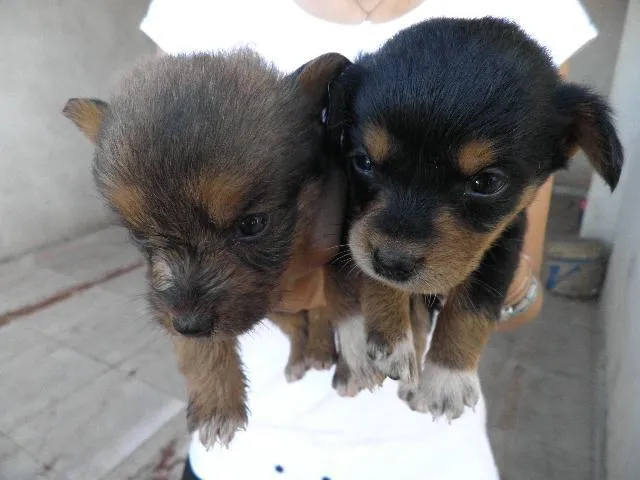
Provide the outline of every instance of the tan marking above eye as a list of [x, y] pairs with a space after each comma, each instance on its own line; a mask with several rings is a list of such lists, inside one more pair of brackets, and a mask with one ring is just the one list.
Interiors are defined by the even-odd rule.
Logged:
[[231, 173], [226, 173], [211, 177], [205, 177], [193, 185], [189, 189], [189, 194], [206, 209], [214, 222], [227, 223], [232, 222], [243, 204], [243, 200], [249, 191], [251, 177], [253, 172], [243, 175]]
[[378, 125], [367, 125], [364, 129], [364, 133], [363, 140], [368, 153], [372, 161], [378, 164], [384, 163], [390, 155], [392, 147], [392, 138], [389, 132], [384, 128]]
[[138, 187], [130, 185], [113, 186], [108, 190], [107, 195], [110, 201], [116, 208], [125, 221], [129, 225], [140, 228], [144, 226], [149, 221], [145, 212], [145, 202], [144, 193]]
[[474, 175], [495, 162], [494, 154], [495, 152], [492, 142], [485, 140], [474, 140], [465, 144], [460, 150], [458, 156], [458, 166], [461, 172], [466, 176], [470, 176]]

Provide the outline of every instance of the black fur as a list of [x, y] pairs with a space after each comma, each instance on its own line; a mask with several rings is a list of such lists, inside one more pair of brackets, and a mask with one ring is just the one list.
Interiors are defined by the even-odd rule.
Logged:
[[[440, 268], [430, 283], [405, 285], [379, 275], [378, 279], [408, 290], [443, 293], [454, 286], [441, 280], [457, 274], [468, 265], [429, 265], [434, 251], [448, 251], [454, 260], [467, 245], [453, 244], [448, 235], [454, 229], [488, 237], [499, 228], [505, 229], [477, 265], [469, 261], [470, 302], [489, 310], [495, 320], [518, 263], [526, 222], [522, 207], [525, 193], [542, 185], [554, 171], [566, 167], [570, 156], [578, 145], [584, 149], [594, 166], [613, 190], [620, 176], [623, 154], [606, 101], [580, 85], [564, 84], [546, 51], [514, 24], [494, 17], [473, 20], [439, 19], [424, 21], [397, 34], [373, 54], [364, 54], [350, 65], [332, 88], [328, 129], [335, 145], [342, 153], [350, 180], [348, 228], [367, 217], [365, 239], [377, 235], [411, 244], [415, 255], [416, 245], [425, 245], [425, 276]], [[474, 176], [461, 172], [458, 159], [461, 149], [473, 141], [490, 143], [495, 168], [506, 178], [506, 185], [498, 194], [484, 197], [468, 193]], [[365, 146], [365, 133], [372, 124], [384, 130], [392, 140], [388, 156], [365, 175], [354, 166], [353, 159], [372, 156]], [[446, 231], [436, 228], [444, 212], [455, 219]], [[509, 227], [503, 224], [507, 218], [515, 218]], [[369, 261], [360, 259], [361, 267]]]

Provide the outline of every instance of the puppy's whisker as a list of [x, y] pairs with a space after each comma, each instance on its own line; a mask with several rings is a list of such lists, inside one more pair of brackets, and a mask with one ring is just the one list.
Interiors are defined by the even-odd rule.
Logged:
[[359, 266], [354, 262], [351, 269], [349, 271], [347, 275], [349, 276], [353, 276], [359, 269]]
[[345, 260], [351, 259], [350, 258], [351, 256], [349, 252], [344, 252], [333, 258], [335, 259], [331, 260], [336, 263], [341, 263]]
[[[326, 251], [340, 249], [346, 247], [348, 247], [348, 245], [337, 245], [334, 247], [324, 248], [320, 250], [324, 252]], [[344, 251], [340, 252], [340, 255], [350, 254], [350, 252], [348, 251]]]
[[484, 281], [477, 278], [473, 278], [473, 283], [475, 283], [483, 287], [498, 296], [500, 296], [501, 292], [494, 287]]

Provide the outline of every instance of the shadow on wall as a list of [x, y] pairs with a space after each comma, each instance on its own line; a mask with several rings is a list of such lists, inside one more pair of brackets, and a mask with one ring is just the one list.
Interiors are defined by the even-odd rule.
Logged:
[[0, 261], [51, 243], [96, 229], [109, 221], [107, 212], [94, 191], [90, 168], [92, 148], [86, 140], [60, 113], [67, 99], [76, 96], [108, 96], [112, 82], [122, 69], [126, 69], [143, 55], [155, 53], [155, 45], [137, 28], [148, 7], [148, 0], [67, 0], [55, 2], [0, 2], [0, 111], [0, 245]]

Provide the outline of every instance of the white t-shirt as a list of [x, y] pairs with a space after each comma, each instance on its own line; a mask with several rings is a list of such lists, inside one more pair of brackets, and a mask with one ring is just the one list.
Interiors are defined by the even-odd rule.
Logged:
[[242, 338], [242, 355], [250, 381], [249, 402], [251, 413], [247, 430], [237, 433], [229, 449], [215, 448], [207, 451], [194, 434], [190, 450], [191, 466], [197, 475], [206, 480], [287, 480], [383, 480], [407, 480], [421, 478], [456, 480], [499, 480], [485, 429], [486, 415], [484, 400], [450, 425], [443, 418], [434, 422], [430, 415], [413, 412], [397, 396], [397, 383], [387, 379], [382, 388], [373, 393], [366, 391], [351, 399], [340, 398], [331, 387], [332, 371], [309, 371], [301, 381], [288, 385], [283, 373], [289, 350], [289, 341], [273, 324], [265, 323], [254, 332]]
[[228, 49], [242, 44], [251, 46], [286, 72], [294, 70], [315, 56], [334, 50], [352, 59], [359, 51], [374, 51], [385, 41], [400, 30], [425, 19], [436, 17], [465, 17], [495, 16], [511, 19], [549, 50], [556, 64], [561, 64], [598, 34], [578, 0], [427, 0], [403, 16], [385, 23], [375, 24], [343, 25], [322, 20], [310, 15], [291, 0], [153, 0], [140, 28], [166, 53], [177, 53]]
[[[283, 372], [289, 349], [288, 339], [275, 327], [268, 323], [241, 339], [242, 354], [250, 383], [249, 404], [251, 412], [248, 431], [238, 433], [230, 449], [215, 448], [207, 452], [195, 434], [189, 452], [194, 473], [205, 480], [285, 479], [306, 480], [407, 480], [421, 478], [440, 480], [495, 480], [499, 479], [486, 432], [486, 410], [483, 397], [474, 411], [468, 410], [450, 425], [443, 419], [433, 422], [430, 416], [411, 411], [396, 395], [397, 383], [389, 380], [375, 393], [363, 392], [353, 399], [342, 399], [331, 388], [332, 372], [310, 371], [299, 383], [287, 384]], [[400, 18], [380, 24], [339, 25], [315, 18], [289, 0], [153, 0], [140, 28], [168, 54], [229, 49], [242, 45], [251, 46], [286, 72], [292, 71], [316, 56], [333, 50], [352, 58], [362, 51], [374, 51], [386, 40], [401, 29], [428, 18], [445, 16], [470, 18], [491, 15], [514, 20], [549, 51], [556, 64], [560, 65], [597, 34], [578, 0], [428, 0]]]

